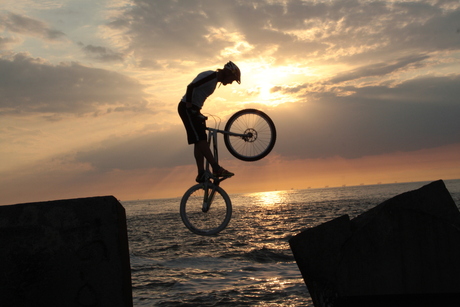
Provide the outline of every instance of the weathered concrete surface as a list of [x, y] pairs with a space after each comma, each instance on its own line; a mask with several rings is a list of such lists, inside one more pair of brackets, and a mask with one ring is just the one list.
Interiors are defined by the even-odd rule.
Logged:
[[316, 306], [460, 306], [460, 213], [443, 182], [439, 180], [414, 191], [407, 192], [390, 199], [350, 221], [348, 216], [343, 216], [298, 234], [290, 240], [291, 249], [314, 302]]
[[21, 204], [8, 206], [0, 206], [0, 306], [44, 306], [48, 307], [57, 306], [111, 306], [133, 306], [132, 300], [131, 279], [125, 210], [113, 196], [89, 198], [53, 201], [49, 202]]

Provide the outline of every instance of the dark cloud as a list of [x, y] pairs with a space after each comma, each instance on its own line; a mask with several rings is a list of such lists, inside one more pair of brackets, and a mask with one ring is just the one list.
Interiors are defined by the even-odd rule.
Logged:
[[86, 67], [77, 63], [51, 65], [40, 59], [34, 59], [25, 54], [17, 54], [10, 59], [0, 58], [0, 92], [2, 97], [0, 101], [0, 114], [32, 112], [47, 113], [64, 113], [83, 114], [97, 112], [104, 110], [121, 110], [142, 108], [147, 112], [147, 105], [143, 95], [144, 86], [135, 80], [120, 74], [100, 69]]
[[135, 5], [120, 18], [109, 23], [109, 27], [125, 30], [125, 39], [130, 42], [128, 53], [134, 51], [134, 55], [145, 62], [153, 60], [158, 62], [167, 58], [173, 62], [179, 59], [184, 61], [216, 56], [216, 50], [221, 50], [231, 44], [223, 39], [216, 39], [211, 43], [206, 37], [212, 27], [219, 27], [218, 15], [223, 16], [227, 5], [220, 7], [221, 1], [203, 3], [191, 0], [193, 1], [135, 1]]
[[372, 77], [379, 77], [387, 75], [397, 71], [401, 71], [406, 69], [410, 69], [415, 67], [420, 68], [423, 64], [420, 63], [430, 57], [426, 55], [411, 55], [396, 60], [389, 63], [377, 63], [364, 66], [337, 75], [327, 82], [334, 84], [346, 81], [357, 80], [361, 78]]
[[110, 171], [114, 169], [125, 170], [171, 167], [179, 165], [193, 164], [193, 151], [191, 146], [187, 146], [184, 127], [175, 125], [170, 128], [155, 132], [151, 132], [143, 134], [131, 135], [115, 138], [111, 138], [101, 143], [100, 148], [95, 148], [89, 151], [80, 151], [75, 158], [76, 162], [88, 163], [98, 170], [103, 171]]
[[81, 46], [83, 50], [89, 57], [97, 60], [103, 62], [114, 62], [123, 61], [124, 57], [122, 53], [116, 52], [108, 48], [100, 46], [89, 45], [85, 45], [81, 43], [79, 45]]
[[293, 106], [279, 106], [272, 116], [278, 125], [279, 135], [276, 151], [286, 157], [309, 158], [323, 158], [337, 156], [351, 159], [400, 151], [411, 151], [458, 143], [460, 139], [460, 122], [458, 118], [460, 107], [458, 100], [460, 96], [460, 75], [445, 77], [427, 77], [410, 80], [393, 87], [388, 86], [346, 87], [339, 92], [353, 93], [346, 96], [335, 95], [331, 92], [306, 93], [307, 102]]
[[0, 35], [0, 50], [6, 50], [10, 48], [10, 44], [11, 45], [18, 43], [19, 41], [18, 39], [7, 37], [1, 37]]
[[444, 50], [458, 50], [460, 46], [457, 31], [460, 25], [460, 12], [457, 0], [436, 2], [424, 1], [407, 3], [403, 2], [383, 2], [351, 0], [326, 2], [289, 0], [285, 1], [234, 1], [212, 0], [162, 1], [135, 0], [134, 5], [108, 25], [122, 31], [131, 51], [138, 57], [140, 63], [150, 63], [153, 67], [161, 62], [166, 66], [178, 61], [195, 61], [205, 65], [220, 58], [225, 48], [233, 47], [237, 41], [246, 41], [252, 48], [245, 49], [239, 56], [243, 58], [256, 57], [268, 51], [273, 53], [278, 62], [293, 60], [308, 62], [346, 60], [354, 62], [360, 61], [364, 64], [376, 56], [382, 59], [400, 59], [406, 57], [408, 52], [418, 54]]
[[47, 24], [39, 20], [24, 16], [12, 13], [7, 13], [0, 16], [0, 28], [4, 28], [11, 32], [20, 34], [42, 38], [48, 40], [56, 40], [60, 39], [66, 35], [63, 32], [50, 28]]

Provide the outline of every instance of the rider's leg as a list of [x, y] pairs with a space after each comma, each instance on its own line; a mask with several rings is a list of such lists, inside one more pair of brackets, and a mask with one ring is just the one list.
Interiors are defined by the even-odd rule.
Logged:
[[194, 154], [197, 166], [199, 172], [204, 170], [204, 161], [205, 157], [206, 159], [211, 165], [214, 171], [218, 170], [220, 168], [218, 164], [216, 162], [210, 149], [207, 141], [205, 140], [201, 140], [194, 144]]
[[204, 173], [204, 157], [211, 164], [213, 171], [214, 176], [227, 178], [233, 176], [234, 174], [224, 169], [217, 164], [207, 142], [203, 140], [195, 143], [194, 152], [199, 174], [196, 181], [199, 181], [200, 174]]

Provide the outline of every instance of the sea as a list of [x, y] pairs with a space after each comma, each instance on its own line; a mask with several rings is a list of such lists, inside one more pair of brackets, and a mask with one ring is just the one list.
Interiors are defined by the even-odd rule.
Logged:
[[[226, 229], [214, 236], [202, 236], [191, 233], [182, 223], [179, 212], [180, 198], [127, 201], [121, 203], [126, 209], [134, 306], [314, 306], [290, 249], [288, 240], [304, 230], [346, 214], [352, 218], [399, 194], [420, 188], [430, 182], [414, 182], [314, 189], [277, 191], [240, 194], [232, 194], [228, 191], [233, 207], [232, 219]], [[460, 180], [444, 180], [445, 184], [456, 204], [460, 207]]]

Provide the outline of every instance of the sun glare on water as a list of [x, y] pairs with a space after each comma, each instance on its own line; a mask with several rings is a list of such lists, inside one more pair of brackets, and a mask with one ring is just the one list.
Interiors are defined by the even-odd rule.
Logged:
[[248, 195], [255, 198], [255, 203], [265, 206], [269, 206], [281, 204], [286, 202], [289, 192], [287, 191], [272, 191], [268, 192], [264, 192], [252, 193]]

